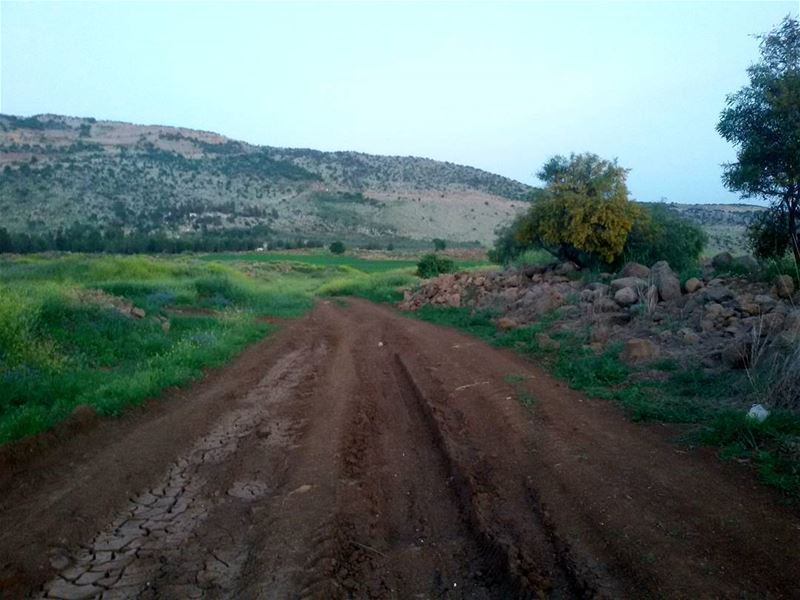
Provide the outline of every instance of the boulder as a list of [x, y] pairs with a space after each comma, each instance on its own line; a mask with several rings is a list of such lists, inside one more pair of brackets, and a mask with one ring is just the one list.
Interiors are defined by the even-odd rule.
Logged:
[[142, 309], [137, 307], [133, 307], [130, 312], [131, 316], [138, 319], [144, 318], [146, 315], [145, 311]]
[[791, 276], [783, 274], [777, 277], [774, 286], [773, 291], [776, 296], [783, 299], [790, 299], [795, 289], [794, 281]]
[[726, 269], [730, 267], [733, 260], [732, 255], [728, 252], [723, 252], [714, 256], [711, 261], [712, 265], [715, 269]]
[[620, 277], [634, 277], [647, 280], [650, 275], [650, 270], [647, 266], [634, 262], [629, 262], [624, 265], [620, 272]]
[[659, 261], [651, 267], [651, 275], [658, 292], [659, 297], [664, 301], [669, 301], [681, 297], [681, 289], [679, 280], [666, 261]]
[[759, 264], [755, 258], [749, 255], [742, 255], [744, 256], [739, 256], [732, 259], [731, 266], [739, 270], [745, 271], [748, 273], [755, 273], [759, 268]]
[[684, 288], [687, 293], [693, 293], [697, 291], [703, 287], [703, 282], [699, 279], [694, 277], [687, 280], [684, 285]]
[[628, 287], [624, 287], [616, 292], [614, 295], [614, 299], [617, 304], [624, 307], [632, 305], [638, 302], [638, 295], [636, 291], [632, 288]]
[[800, 309], [796, 309], [787, 314], [782, 323], [782, 330], [777, 340], [780, 346], [787, 350], [792, 350], [796, 348], [800, 345]]
[[725, 308], [721, 304], [714, 302], [709, 302], [705, 307], [705, 318], [711, 319], [715, 319], [721, 316]]
[[648, 285], [647, 280], [635, 277], [623, 277], [611, 281], [610, 286], [611, 293], [614, 294], [621, 289], [628, 287], [628, 288], [639, 289], [647, 289]]
[[626, 341], [622, 352], [620, 356], [621, 360], [627, 363], [632, 364], [651, 361], [657, 358], [660, 354], [660, 350], [658, 345], [651, 341], [646, 339], [633, 338]]

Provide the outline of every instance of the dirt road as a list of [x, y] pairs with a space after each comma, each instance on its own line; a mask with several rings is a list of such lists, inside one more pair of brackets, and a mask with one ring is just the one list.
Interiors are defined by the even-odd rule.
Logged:
[[[327, 301], [196, 385], [120, 418], [84, 425], [41, 448], [17, 447], [0, 472], [0, 597], [109, 598], [413, 598], [612, 597], [617, 598], [800, 597], [800, 518], [742, 469], [720, 463], [709, 453], [688, 453], [670, 442], [664, 428], [631, 424], [610, 404], [586, 399], [522, 359], [447, 329], [403, 318], [390, 309], [350, 299], [346, 306]], [[517, 399], [522, 384], [535, 402], [530, 410]]]

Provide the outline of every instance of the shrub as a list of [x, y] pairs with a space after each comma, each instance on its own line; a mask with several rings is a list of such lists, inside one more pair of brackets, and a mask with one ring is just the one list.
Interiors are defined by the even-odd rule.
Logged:
[[666, 260], [672, 268], [679, 271], [689, 268], [696, 263], [708, 240], [707, 234], [701, 227], [683, 218], [679, 214], [663, 204], [644, 205], [627, 238], [623, 255], [625, 260], [638, 262], [649, 265], [661, 260]]
[[330, 252], [337, 255], [341, 255], [345, 252], [345, 248], [344, 244], [340, 241], [335, 241], [330, 244], [329, 248]]
[[422, 278], [429, 278], [437, 276], [444, 273], [452, 272], [456, 270], [456, 264], [450, 259], [433, 254], [429, 254], [422, 257], [417, 266], [417, 275]]

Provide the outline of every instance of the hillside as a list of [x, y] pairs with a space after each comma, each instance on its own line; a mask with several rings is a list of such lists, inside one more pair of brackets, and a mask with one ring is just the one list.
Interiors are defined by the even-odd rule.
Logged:
[[256, 146], [208, 132], [161, 126], [150, 126], [50, 115], [23, 118], [0, 114], [0, 209], [4, 227], [11, 232], [41, 234], [78, 223], [130, 232], [178, 234], [260, 226], [266, 236], [328, 240], [339, 237], [355, 241], [428, 240], [436, 236], [459, 242], [491, 242], [495, 227], [519, 211], [530, 188], [522, 183], [474, 168], [429, 159]]
[[746, 228], [757, 214], [764, 210], [764, 207], [745, 204], [683, 204], [671, 203], [670, 207], [686, 218], [702, 226], [708, 234], [709, 238], [706, 254], [711, 255], [721, 251], [728, 251], [738, 254], [747, 253], [745, 234]]

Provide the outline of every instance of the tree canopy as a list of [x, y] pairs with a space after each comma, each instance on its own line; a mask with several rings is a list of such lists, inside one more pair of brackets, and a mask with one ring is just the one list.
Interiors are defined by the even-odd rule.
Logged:
[[543, 191], [532, 203], [531, 209], [511, 227], [516, 244], [522, 247], [542, 247], [560, 258], [572, 260], [583, 265], [598, 260], [610, 264], [622, 253], [625, 243], [639, 211], [629, 200], [626, 182], [627, 171], [614, 161], [604, 160], [593, 153], [552, 157], [537, 175], [546, 185]]
[[[798, 238], [800, 203], [800, 22], [788, 16], [770, 33], [759, 36], [761, 60], [747, 69], [749, 84], [727, 97], [717, 128], [721, 136], [736, 147], [737, 161], [724, 165], [723, 181], [728, 188], [739, 193], [744, 197], [759, 197], [769, 201], [773, 207], [773, 222], [788, 231], [787, 243], [793, 251], [796, 259], [800, 262], [800, 244]], [[763, 227], [766, 221], [758, 223], [759, 231], [767, 231], [772, 243], [757, 244], [756, 248], [769, 248], [778, 238]], [[785, 245], [779, 253], [786, 251]]]

